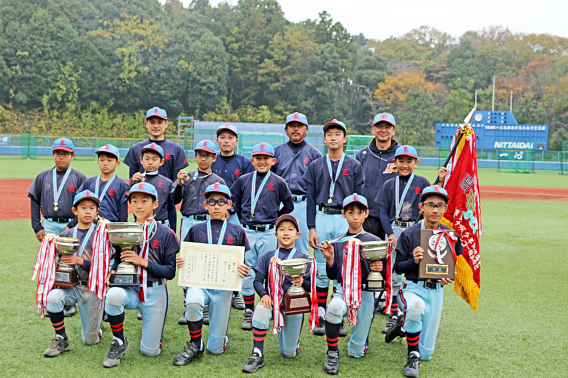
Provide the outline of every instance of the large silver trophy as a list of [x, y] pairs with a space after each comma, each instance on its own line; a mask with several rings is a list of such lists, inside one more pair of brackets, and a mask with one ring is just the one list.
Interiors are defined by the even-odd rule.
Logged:
[[[140, 246], [144, 240], [144, 224], [133, 222], [108, 222], [109, 230], [108, 232], [110, 243], [115, 246], [119, 247], [123, 250], [127, 250], [132, 249], [136, 246]], [[115, 274], [111, 275], [109, 286], [127, 287], [132, 286], [136, 287], [140, 284], [137, 272], [137, 268], [134, 264], [127, 262], [120, 262], [118, 266]], [[115, 256], [115, 259], [120, 259], [120, 256]]]
[[[78, 273], [75, 266], [70, 266], [64, 263], [59, 262], [56, 269], [56, 275], [54, 285], [54, 287], [65, 288], [72, 288], [78, 284]], [[80, 240], [78, 239], [66, 237], [56, 237], [56, 251], [63, 255], [72, 255], [80, 248]]]
[[[360, 258], [370, 262], [377, 261], [387, 258], [389, 255], [389, 249], [391, 242], [387, 241], [369, 241], [360, 243]], [[372, 271], [368, 274], [366, 291], [379, 292], [383, 292], [385, 289], [384, 281], [380, 272]]]
[[[302, 287], [292, 285], [284, 295], [281, 308], [284, 315], [289, 315], [305, 313], [311, 311], [311, 301], [310, 294], [305, 291]], [[283, 260], [279, 262], [279, 267], [280, 273], [293, 279], [301, 276], [304, 277], [312, 273], [308, 269], [308, 267], [310, 260], [302, 258], [294, 258], [296, 259]]]

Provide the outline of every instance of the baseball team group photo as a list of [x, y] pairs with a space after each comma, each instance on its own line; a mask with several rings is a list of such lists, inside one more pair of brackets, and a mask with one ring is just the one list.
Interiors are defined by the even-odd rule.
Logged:
[[[88, 7], [72, 1], [49, 0], [41, 10], [36, 1], [28, 0], [29, 9], [7, 0], [3, 22], [11, 31], [17, 18], [31, 47], [18, 46], [18, 67], [1, 47], [11, 95], [0, 98], [0, 188], [0, 315], [2, 376], [122, 375], [127, 376], [304, 376], [454, 377], [566, 377], [568, 306], [562, 295], [566, 263], [564, 228], [568, 219], [568, 131], [564, 123], [568, 106], [558, 101], [568, 89], [568, 38], [544, 33], [537, 36], [550, 50], [538, 54], [529, 47], [514, 72], [487, 62], [475, 71], [495, 39], [520, 51], [537, 43], [536, 34], [513, 33], [503, 27], [467, 33], [455, 42], [448, 33], [442, 49], [439, 30], [423, 27], [397, 39], [374, 40], [351, 35], [324, 11], [319, 19], [293, 23], [284, 19], [279, 3], [271, 0], [244, 0], [214, 4], [204, 1], [103, 2]], [[50, 59], [32, 51], [34, 28], [43, 29], [54, 47], [56, 29], [78, 34], [76, 48], [101, 52], [90, 64], [79, 55], [60, 63], [37, 108], [27, 85], [40, 83], [31, 70]], [[469, 77], [456, 66], [456, 56], [476, 43]], [[275, 27], [266, 60], [249, 43]], [[109, 95], [104, 76], [119, 83], [107, 104], [89, 101]], [[109, 50], [116, 60], [107, 70], [92, 70]], [[309, 54], [292, 63], [288, 48]], [[393, 53], [405, 49], [407, 54], [435, 54], [412, 59]], [[115, 21], [94, 21], [106, 11]], [[438, 70], [433, 62], [443, 63], [450, 74]], [[14, 12], [34, 14], [26, 21]], [[37, 26], [51, 18], [53, 26]]]

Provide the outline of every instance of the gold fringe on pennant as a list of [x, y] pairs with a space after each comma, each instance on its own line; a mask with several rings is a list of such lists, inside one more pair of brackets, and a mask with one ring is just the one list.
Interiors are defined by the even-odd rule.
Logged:
[[446, 218], [444, 216], [440, 221], [440, 223], [451, 229], [453, 229], [453, 223]]
[[479, 287], [473, 278], [473, 272], [471, 267], [463, 256], [461, 254], [457, 259], [455, 268], [456, 272], [454, 284], [454, 291], [459, 295], [476, 311], [478, 310], [478, 302], [480, 291]]

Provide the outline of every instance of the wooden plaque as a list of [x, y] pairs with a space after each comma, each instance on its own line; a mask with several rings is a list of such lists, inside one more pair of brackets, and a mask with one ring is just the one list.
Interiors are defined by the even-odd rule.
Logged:
[[[419, 264], [419, 279], [434, 279], [436, 280], [444, 278], [454, 279], [455, 271], [455, 265], [451, 248], [449, 244], [450, 242], [444, 234], [440, 243], [441, 251], [440, 256], [442, 260], [442, 265], [436, 260], [435, 243], [438, 235], [434, 235], [433, 230], [429, 229], [420, 229], [420, 245], [424, 250], [424, 255]], [[453, 235], [454, 231], [447, 231]]]
[[311, 312], [311, 298], [309, 292], [304, 292], [303, 294], [295, 295], [290, 295], [286, 293], [284, 295], [281, 306], [281, 310], [282, 314], [287, 315], [299, 314], [303, 313], [307, 313]]
[[75, 286], [79, 283], [77, 270], [68, 270], [56, 269], [56, 276], [54, 284], [54, 288], [71, 288]]

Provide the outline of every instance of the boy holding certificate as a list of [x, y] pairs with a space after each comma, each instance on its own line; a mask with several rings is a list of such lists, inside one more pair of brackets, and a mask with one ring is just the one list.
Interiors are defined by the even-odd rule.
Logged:
[[[226, 348], [228, 339], [226, 335], [228, 326], [233, 292], [228, 290], [219, 290], [190, 287], [186, 290], [185, 301], [185, 316], [188, 326], [190, 339], [183, 351], [174, 358], [173, 364], [177, 366], [189, 365], [194, 359], [201, 358], [204, 354], [204, 346], [202, 340], [203, 312], [204, 306], [209, 306], [210, 327], [208, 337], [207, 350], [213, 354], [222, 354]], [[189, 231], [184, 241], [208, 244], [239, 246], [245, 247], [245, 251], [250, 249], [244, 229], [240, 226], [227, 221], [226, 216], [228, 210], [232, 205], [230, 189], [225, 185], [216, 183], [207, 187], [204, 193], [205, 199], [203, 205], [209, 214], [210, 218], [207, 222], [195, 224]], [[241, 278], [246, 276], [250, 268], [243, 263], [237, 266], [238, 273]], [[184, 257], [177, 257], [176, 262], [179, 269], [185, 264]]]

